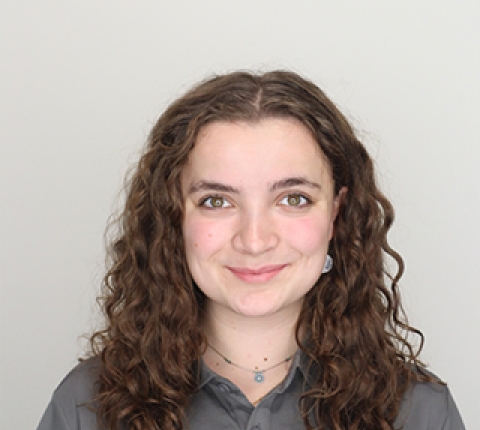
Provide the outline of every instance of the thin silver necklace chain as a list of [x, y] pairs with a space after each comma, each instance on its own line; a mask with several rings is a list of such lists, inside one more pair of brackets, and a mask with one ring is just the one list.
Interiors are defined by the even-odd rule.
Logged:
[[234, 363], [215, 348], [208, 342], [208, 346], [228, 364], [243, 370], [253, 373], [255, 382], [260, 383], [264, 382], [265, 378], [264, 373], [292, 360], [295, 353], [286, 358], [280, 362], [267, 368], [260, 370], [253, 370]]

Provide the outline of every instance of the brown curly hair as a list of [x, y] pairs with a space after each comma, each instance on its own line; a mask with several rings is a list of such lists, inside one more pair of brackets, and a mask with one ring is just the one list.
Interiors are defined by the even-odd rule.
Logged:
[[[107, 326], [91, 336], [92, 354], [100, 357], [98, 408], [99, 422], [110, 430], [115, 430], [122, 421], [130, 429], [183, 429], [186, 421], [185, 409], [197, 386], [199, 359], [205, 350], [206, 340], [199, 324], [204, 297], [193, 281], [186, 263], [182, 232], [183, 200], [180, 184], [180, 175], [201, 128], [214, 121], [256, 122], [271, 117], [298, 119], [311, 133], [331, 164], [336, 194], [343, 186], [349, 189], [335, 223], [335, 233], [328, 248], [336, 263], [330, 273], [322, 276], [306, 296], [296, 327], [297, 343], [309, 359], [312, 374], [317, 378], [314, 385], [300, 396], [300, 404], [306, 428], [353, 429], [391, 429], [403, 396], [412, 380], [429, 378], [416, 371], [423, 338], [421, 332], [408, 325], [402, 309], [397, 284], [404, 268], [402, 258], [389, 246], [386, 235], [393, 222], [393, 207], [376, 186], [372, 160], [345, 117], [318, 87], [294, 73], [285, 71], [274, 71], [261, 74], [238, 72], [214, 77], [199, 84], [169, 107], [154, 126], [146, 148], [130, 181], [124, 210], [118, 221], [118, 231], [111, 248], [111, 265], [104, 281], [104, 293], [101, 300]], [[386, 257], [397, 264], [396, 274], [388, 275]], [[420, 339], [416, 349], [408, 337], [413, 334]]]

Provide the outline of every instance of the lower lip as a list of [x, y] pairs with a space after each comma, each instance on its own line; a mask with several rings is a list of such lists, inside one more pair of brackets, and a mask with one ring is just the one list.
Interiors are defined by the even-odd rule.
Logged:
[[260, 271], [251, 271], [239, 269], [232, 268], [228, 268], [233, 275], [245, 282], [254, 283], [261, 283], [268, 282], [280, 273], [287, 265], [281, 265], [268, 269]]

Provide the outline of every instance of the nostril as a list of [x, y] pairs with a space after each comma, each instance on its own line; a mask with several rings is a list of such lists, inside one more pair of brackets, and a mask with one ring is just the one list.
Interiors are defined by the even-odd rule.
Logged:
[[244, 219], [233, 238], [233, 245], [235, 249], [242, 253], [255, 254], [260, 254], [269, 250], [276, 246], [278, 242], [278, 236], [276, 233], [271, 220], [264, 216], [255, 216], [254, 218]]

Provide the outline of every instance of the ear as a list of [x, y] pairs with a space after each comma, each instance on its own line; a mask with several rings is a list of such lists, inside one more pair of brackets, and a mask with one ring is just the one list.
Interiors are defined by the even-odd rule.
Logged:
[[342, 206], [346, 196], [348, 192], [348, 188], [345, 186], [343, 186], [335, 197], [334, 200], [334, 205], [333, 220], [335, 220], [338, 214], [340, 209]]
[[335, 226], [335, 221], [342, 206], [348, 192], [348, 188], [345, 186], [340, 189], [338, 193], [335, 197], [333, 203], [333, 208], [332, 227], [331, 231], [330, 240], [333, 238]]

